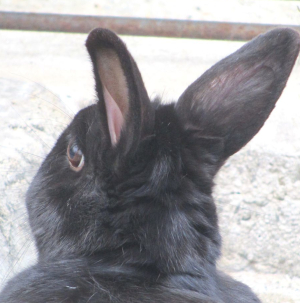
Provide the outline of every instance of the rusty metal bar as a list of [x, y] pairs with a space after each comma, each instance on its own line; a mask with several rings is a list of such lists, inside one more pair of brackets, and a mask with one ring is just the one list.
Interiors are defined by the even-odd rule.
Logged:
[[39, 31], [65, 32], [80, 33], [87, 33], [94, 28], [99, 27], [109, 28], [119, 34], [128, 35], [186, 38], [210, 39], [225, 40], [238, 40], [242, 41], [249, 40], [258, 35], [271, 29], [278, 27], [288, 27], [296, 29], [300, 32], [300, 26], [290, 25], [251, 24], [243, 23], [214, 22], [181, 20], [161, 19], [132, 18], [83, 15], [49, 14], [42, 13], [0, 12], [0, 29], [24, 30]]

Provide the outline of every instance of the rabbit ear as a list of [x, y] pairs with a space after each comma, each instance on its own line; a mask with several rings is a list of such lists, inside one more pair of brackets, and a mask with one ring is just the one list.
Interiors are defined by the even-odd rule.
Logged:
[[186, 128], [195, 128], [204, 136], [222, 137], [224, 141], [224, 159], [235, 153], [242, 147], [258, 132], [273, 109], [285, 86], [298, 54], [300, 41], [298, 33], [290, 29], [276, 29], [256, 38], [231, 55], [222, 60], [206, 72], [192, 84], [188, 88], [181, 96], [177, 104], [177, 111]]
[[123, 149], [125, 153], [134, 148], [142, 137], [146, 135], [151, 127], [153, 118], [150, 102], [139, 71], [133, 59], [127, 49], [125, 45], [116, 34], [106, 29], [99, 28], [92, 31], [89, 35], [86, 44], [90, 56], [93, 63], [96, 85], [96, 89], [98, 96], [101, 117], [101, 121], [109, 136], [111, 145]]

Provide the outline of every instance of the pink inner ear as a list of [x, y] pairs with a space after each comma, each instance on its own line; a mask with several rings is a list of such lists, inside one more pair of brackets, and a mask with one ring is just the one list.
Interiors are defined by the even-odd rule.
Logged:
[[121, 132], [122, 127], [124, 122], [124, 118], [122, 113], [119, 107], [105, 86], [103, 84], [103, 91], [106, 109], [107, 114], [108, 124], [111, 141], [113, 146], [116, 145], [119, 140]]

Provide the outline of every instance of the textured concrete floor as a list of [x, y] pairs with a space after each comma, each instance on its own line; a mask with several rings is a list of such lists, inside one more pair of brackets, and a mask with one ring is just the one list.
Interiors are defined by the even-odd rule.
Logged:
[[[19, 86], [25, 89], [35, 83], [41, 85], [58, 97], [71, 115], [84, 105], [92, 101], [94, 97], [93, 81], [89, 59], [83, 46], [86, 35], [8, 31], [0, 31], [0, 77], [14, 84], [11, 89], [17, 91]], [[212, 1], [185, 1], [183, 6], [179, 0], [177, 7], [172, 0], [172, 9], [167, 1], [132, 1], [128, 4], [123, 1], [72, 1], [72, 6], [56, 1], [31, 1], [0, 1], [0, 10], [31, 11], [92, 14], [186, 19], [275, 23], [300, 24], [300, 12], [296, 6], [300, 6], [298, 1]], [[166, 100], [176, 99], [185, 88], [189, 84], [214, 63], [240, 47], [243, 43], [235, 42], [166, 39], [157, 38], [123, 37], [137, 61], [142, 72], [150, 96], [163, 95]], [[268, 123], [251, 144], [250, 148], [292, 156], [300, 156], [300, 115], [300, 68], [298, 64], [278, 105]], [[300, 275], [292, 277], [284, 273], [268, 274], [263, 271], [249, 271], [249, 267], [247, 272], [239, 270], [232, 275], [251, 286], [265, 302], [300, 302]], [[5, 145], [11, 147], [29, 146], [24, 142], [17, 137], [7, 139]], [[42, 157], [56, 137], [51, 135], [47, 140], [47, 146], [38, 151]], [[26, 250], [19, 263], [14, 265], [18, 271], [30, 250]], [[42, 98], [54, 104], [56, 97], [49, 93]], [[21, 191], [25, 192], [27, 184], [22, 184]], [[227, 266], [226, 261], [223, 266]]]

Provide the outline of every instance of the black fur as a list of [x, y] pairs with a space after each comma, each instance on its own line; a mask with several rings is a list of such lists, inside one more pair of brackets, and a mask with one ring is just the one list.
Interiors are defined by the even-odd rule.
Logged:
[[[204, 303], [260, 302], [247, 286], [233, 280], [217, 270], [216, 261], [220, 255], [221, 241], [215, 204], [212, 198], [213, 178], [225, 160], [248, 142], [259, 130], [272, 110], [284, 87], [299, 52], [299, 35], [290, 29], [277, 29], [260, 36], [214, 66], [188, 88], [176, 103], [163, 106], [158, 99], [150, 102], [137, 67], [122, 41], [113, 33], [104, 29], [96, 29], [88, 36], [87, 45], [94, 67], [98, 103], [80, 111], [61, 136], [36, 175], [28, 191], [26, 200], [31, 227], [38, 251], [38, 263], [9, 281], [0, 296], [0, 303], [30, 303], [51, 302], [55, 303], [146, 302], [197, 302]], [[112, 95], [124, 118], [120, 136], [114, 146], [108, 124], [110, 114], [104, 92], [105, 86]], [[85, 156], [85, 163], [82, 171], [71, 170], [66, 154], [68, 143], [74, 140]], [[103, 77], [103, 70], [108, 67], [113, 69], [120, 81]], [[119, 90], [129, 97], [118, 100]], [[117, 83], [125, 83], [124, 87], [116, 89]]]

